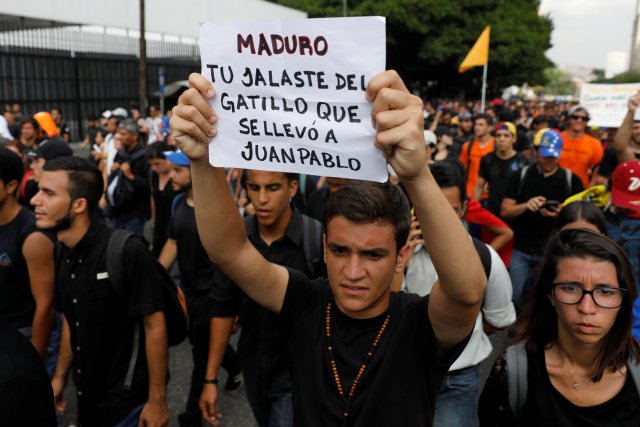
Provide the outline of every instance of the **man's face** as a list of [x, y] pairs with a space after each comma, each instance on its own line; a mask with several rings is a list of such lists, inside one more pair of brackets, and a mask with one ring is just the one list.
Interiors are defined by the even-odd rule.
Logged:
[[32, 123], [26, 122], [21, 126], [21, 137], [26, 140], [30, 140], [34, 138], [35, 138], [36, 134], [35, 129]]
[[634, 143], [639, 144], [640, 144], [640, 123], [635, 123], [632, 130], [632, 139]]
[[475, 120], [474, 125], [474, 134], [478, 137], [483, 137], [488, 133], [489, 129], [489, 127], [487, 122], [484, 118], [480, 118]]
[[117, 119], [113, 118], [109, 118], [107, 122], [107, 126], [106, 127], [108, 132], [112, 134], [116, 133], [117, 129]]
[[325, 262], [327, 266], [328, 280], [337, 305], [343, 313], [353, 318], [369, 318], [382, 314], [388, 308], [390, 286], [395, 272], [402, 271], [410, 247], [404, 246], [398, 255], [396, 251], [395, 230], [393, 226], [386, 222], [362, 223], [353, 222], [342, 216], [335, 216], [328, 224], [325, 239]]
[[327, 176], [326, 181], [330, 194], [333, 194], [349, 182], [349, 180], [344, 178], [340, 178], [328, 177]]
[[128, 150], [129, 149], [133, 147], [137, 142], [137, 136], [138, 135], [129, 133], [125, 128], [118, 128], [117, 131], [118, 136], [121, 143], [124, 148]]
[[33, 178], [36, 182], [40, 182], [41, 177], [43, 173], [43, 167], [46, 162], [45, 158], [40, 157], [36, 157], [31, 163], [30, 167], [33, 171]]
[[36, 226], [41, 229], [67, 228], [73, 220], [73, 216], [71, 212], [71, 199], [68, 190], [69, 181], [67, 172], [63, 171], [45, 171], [42, 174], [39, 184], [39, 191], [31, 200], [31, 204], [33, 205], [36, 218]]
[[495, 135], [496, 150], [503, 152], [508, 151], [512, 146], [515, 138], [509, 131], [505, 130], [498, 130]]
[[298, 187], [298, 181], [292, 181], [290, 183], [284, 173], [252, 170], [249, 170], [246, 183], [247, 193], [249, 198], [255, 209], [257, 218], [259, 223], [264, 226], [271, 226], [283, 220], [290, 209], [290, 201], [296, 194]]
[[454, 210], [459, 219], [463, 220], [466, 214], [468, 205], [468, 201], [462, 202], [460, 198], [460, 190], [456, 186], [452, 187], [447, 187], [441, 188], [441, 190], [450, 205]]
[[557, 166], [558, 160], [558, 158], [552, 157], [546, 157], [538, 156], [538, 162], [539, 166], [543, 173], [549, 173], [553, 171]]
[[584, 132], [588, 120], [588, 116], [586, 112], [582, 110], [579, 110], [569, 117], [568, 123], [570, 128], [573, 132], [579, 132], [577, 133]]
[[61, 115], [59, 111], [56, 109], [52, 109], [50, 114], [51, 114], [52, 119], [57, 122], [58, 121], [61, 119]]
[[460, 126], [465, 133], [470, 133], [473, 127], [473, 121], [470, 119], [460, 120]]
[[192, 186], [190, 168], [186, 166], [171, 165], [170, 177], [172, 181], [173, 188], [177, 191], [181, 191], [188, 190]]
[[171, 163], [167, 160], [158, 158], [148, 159], [148, 161], [151, 167], [152, 171], [159, 175], [161, 175], [170, 172], [171, 168]]
[[150, 109], [150, 113], [151, 117], [155, 117], [159, 115], [160, 111], [154, 107], [151, 107]]

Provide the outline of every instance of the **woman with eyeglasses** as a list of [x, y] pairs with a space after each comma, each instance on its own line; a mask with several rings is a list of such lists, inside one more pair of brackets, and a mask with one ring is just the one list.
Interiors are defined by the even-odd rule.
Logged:
[[514, 345], [498, 358], [482, 393], [479, 408], [481, 426], [640, 426], [640, 397], [636, 380], [640, 382], [640, 347], [631, 334], [632, 305], [636, 295], [632, 268], [625, 253], [608, 237], [592, 231], [581, 229], [563, 230], [552, 236], [547, 245], [542, 266], [527, 304], [516, 325]]

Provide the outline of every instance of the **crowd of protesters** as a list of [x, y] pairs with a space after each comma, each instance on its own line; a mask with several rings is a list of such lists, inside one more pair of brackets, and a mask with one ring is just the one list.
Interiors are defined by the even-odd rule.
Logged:
[[[202, 76], [193, 75], [176, 108], [165, 115], [153, 104], [144, 118], [139, 108], [118, 108], [90, 116], [80, 146], [90, 148], [88, 157], [73, 155], [69, 129], [58, 107], [30, 116], [17, 104], [5, 106], [0, 130], [0, 332], [5, 362], [0, 377], [0, 412], [7, 425], [56, 425], [55, 411], [65, 411], [63, 392], [71, 374], [76, 388], [79, 426], [167, 426], [168, 347], [189, 340], [193, 364], [187, 402], [177, 421], [183, 427], [221, 424], [225, 408], [218, 405], [220, 367], [227, 372], [223, 390], [232, 394], [244, 387], [253, 416], [259, 426], [400, 425], [451, 426], [640, 425], [640, 298], [640, 123], [633, 121], [640, 94], [629, 99], [628, 112], [618, 129], [589, 128], [589, 110], [577, 104], [495, 99], [486, 107], [460, 100], [424, 101], [408, 93], [397, 73], [386, 72], [373, 79], [368, 88], [378, 133], [376, 141], [389, 161], [389, 183], [381, 184], [289, 173], [215, 168], [209, 165], [207, 143], [215, 134], [216, 115], [205, 101], [213, 88]], [[483, 391], [479, 366], [493, 351], [489, 335], [507, 330], [511, 344], [495, 362]], [[241, 332], [236, 351], [228, 342], [239, 327]]]

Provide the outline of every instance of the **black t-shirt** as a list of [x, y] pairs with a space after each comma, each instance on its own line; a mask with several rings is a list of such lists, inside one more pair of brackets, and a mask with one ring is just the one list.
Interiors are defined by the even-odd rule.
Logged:
[[[227, 277], [218, 269], [216, 269], [214, 286], [211, 293], [211, 315], [218, 317], [232, 317], [240, 314], [242, 321], [242, 329], [238, 344], [238, 353], [240, 357], [248, 390], [257, 391], [264, 396], [274, 396], [280, 393], [290, 391], [292, 387], [290, 375], [290, 356], [287, 345], [287, 337], [283, 330], [274, 324], [272, 313], [249, 298]], [[252, 245], [270, 262], [285, 266], [305, 273], [311, 277], [315, 272], [308, 271], [303, 246], [303, 219], [299, 211], [293, 210], [293, 216], [282, 237], [268, 245], [260, 237], [256, 216], [250, 217], [247, 228], [247, 236]]]
[[148, 219], [150, 215], [150, 167], [148, 163], [146, 154], [142, 153], [138, 154], [139, 150], [144, 150], [143, 144], [139, 144], [128, 152], [122, 148], [115, 156], [114, 162], [119, 163], [129, 163], [133, 174], [134, 178], [131, 182], [135, 191], [135, 194], [130, 202], [125, 207], [113, 212], [114, 217], [121, 220], [140, 219]]
[[0, 226], [0, 319], [17, 329], [31, 325], [35, 309], [35, 302], [31, 293], [27, 265], [22, 252], [24, 242], [30, 233], [36, 231], [34, 214], [22, 206], [17, 216], [7, 224]]
[[173, 188], [171, 179], [167, 182], [163, 190], [159, 190], [159, 178], [157, 173], [152, 172], [151, 180], [152, 196], [154, 201], [155, 211], [155, 223], [153, 233], [153, 247], [152, 254], [158, 258], [167, 239], [168, 227], [170, 221], [172, 204], [177, 193]]
[[489, 191], [487, 209], [495, 215], [500, 217], [501, 204], [504, 197], [506, 186], [509, 178], [513, 173], [518, 171], [523, 167], [528, 164], [528, 159], [521, 153], [516, 153], [508, 159], [502, 159], [493, 152], [488, 154], [481, 159], [479, 171], [479, 176], [489, 183]]
[[[144, 244], [137, 238], [128, 238], [123, 252], [125, 282], [128, 286], [129, 299], [125, 300], [109, 281], [106, 265], [106, 256], [108, 241], [113, 231], [97, 221], [93, 221], [88, 230], [74, 248], [69, 249], [62, 245], [56, 268], [56, 286], [54, 301], [56, 308], [64, 314], [70, 328], [72, 349], [74, 356], [74, 379], [77, 387], [80, 424], [88, 426], [111, 426], [122, 419], [137, 406], [145, 402], [148, 397], [148, 374], [142, 317], [164, 309], [164, 296], [160, 279], [154, 265], [154, 260]], [[139, 325], [140, 335], [134, 373], [130, 390], [125, 389], [124, 384], [132, 355], [135, 323]]]
[[612, 399], [599, 405], [588, 407], [581, 407], [573, 404], [554, 388], [550, 380], [546, 368], [544, 352], [539, 352], [528, 355], [528, 387], [527, 400], [522, 409], [522, 427], [555, 426], [567, 426], [594, 427], [601, 426], [632, 427], [640, 426], [640, 397], [630, 374], [627, 375], [625, 384], [619, 393]]
[[26, 426], [53, 427], [57, 426], [55, 411], [53, 403], [53, 394], [50, 381], [39, 356], [32, 344], [10, 325], [0, 321], [0, 419], [3, 426]]
[[306, 209], [305, 214], [310, 217], [315, 219], [321, 222], [323, 221], [324, 206], [330, 194], [328, 188], [322, 188], [314, 191], [309, 195]]
[[[536, 196], [543, 196], [548, 200], [556, 200], [562, 202], [572, 195], [581, 192], [584, 188], [581, 180], [577, 175], [572, 174], [570, 188], [567, 192], [566, 170], [560, 168], [552, 175], [545, 177], [536, 165], [531, 165], [525, 175], [525, 182], [519, 195], [519, 189], [521, 173], [515, 173], [510, 176], [505, 191], [505, 198], [516, 200], [516, 204], [523, 203]], [[527, 210], [511, 222], [514, 233], [514, 249], [530, 254], [541, 255], [546, 241], [553, 228], [554, 218], [543, 217], [540, 212], [532, 212]]]
[[[607, 147], [604, 151], [603, 158], [598, 168], [598, 174], [608, 179], [611, 175], [619, 163], [617, 157], [616, 151], [611, 147]], [[640, 153], [634, 153], [636, 159], [640, 160]]]
[[199, 238], [197, 228], [194, 208], [190, 206], [186, 203], [186, 195], [183, 195], [176, 204], [174, 216], [170, 219], [168, 231], [168, 237], [176, 241], [177, 247], [177, 259], [182, 281], [182, 288], [187, 295], [194, 295], [200, 291], [209, 291], [213, 288], [215, 268], [213, 264], [210, 260]]
[[[332, 301], [331, 319], [333, 352], [343, 388], [348, 396], [352, 381], [364, 360], [387, 313], [391, 316], [387, 329], [358, 384], [349, 408], [348, 426], [431, 426], [433, 417], [435, 397], [451, 363], [456, 359], [466, 344], [467, 339], [457, 345], [442, 358], [438, 357], [436, 341], [427, 312], [429, 298], [407, 293], [392, 293], [388, 312], [373, 319], [359, 320], [344, 316]], [[279, 320], [289, 335], [292, 352], [292, 366], [294, 414], [294, 426], [343, 426], [345, 403], [339, 395], [331, 368], [325, 333], [326, 306], [333, 298], [326, 279], [311, 280], [298, 272], [289, 269], [289, 281]]]

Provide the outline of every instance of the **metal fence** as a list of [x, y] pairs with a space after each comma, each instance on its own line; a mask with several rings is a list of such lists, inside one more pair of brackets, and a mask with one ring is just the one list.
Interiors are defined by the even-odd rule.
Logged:
[[[115, 34], [88, 32], [79, 27], [40, 28], [0, 32], [0, 104], [20, 103], [24, 114], [33, 114], [39, 111], [49, 111], [53, 107], [59, 107], [71, 129], [71, 140], [80, 140], [88, 115], [119, 107], [129, 108], [139, 98], [138, 65], [138, 40], [130, 30], [120, 35]], [[147, 94], [158, 90], [158, 70], [163, 67], [166, 83], [186, 79], [190, 73], [200, 69], [198, 50], [194, 41], [172, 36], [161, 35], [155, 39], [147, 40]], [[150, 104], [158, 101], [149, 97]], [[170, 98], [167, 106], [171, 106]]]

